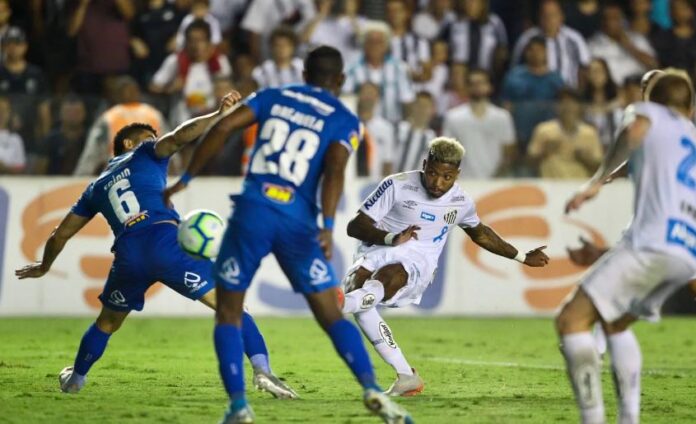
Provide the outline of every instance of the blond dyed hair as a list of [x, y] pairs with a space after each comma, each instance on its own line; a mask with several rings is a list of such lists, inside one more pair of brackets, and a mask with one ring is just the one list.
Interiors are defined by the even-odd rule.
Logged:
[[429, 142], [429, 150], [428, 159], [443, 163], [453, 164], [458, 166], [465, 155], [466, 151], [459, 141], [453, 138], [445, 137], [438, 137]]

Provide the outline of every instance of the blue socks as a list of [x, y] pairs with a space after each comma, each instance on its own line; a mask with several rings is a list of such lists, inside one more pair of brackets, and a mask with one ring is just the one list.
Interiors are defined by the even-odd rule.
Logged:
[[94, 322], [88, 329], [83, 336], [79, 348], [74, 364], [74, 373], [84, 377], [88, 372], [91, 367], [102, 355], [110, 338], [110, 334], [101, 331]]
[[231, 324], [216, 324], [214, 332], [214, 337], [215, 347], [219, 363], [219, 370], [225, 388], [230, 398], [232, 411], [240, 409], [246, 405], [244, 382], [243, 355], [244, 347], [241, 329]]
[[242, 318], [242, 334], [244, 350], [246, 355], [249, 359], [254, 369], [259, 369], [266, 373], [271, 373], [268, 351], [264, 339], [257, 326], [252, 316], [246, 312], [244, 312]]
[[338, 353], [342, 357], [364, 389], [373, 389], [381, 391], [375, 380], [375, 374], [369, 357], [364, 345], [361, 334], [355, 326], [345, 319], [341, 319], [333, 324], [327, 331]]

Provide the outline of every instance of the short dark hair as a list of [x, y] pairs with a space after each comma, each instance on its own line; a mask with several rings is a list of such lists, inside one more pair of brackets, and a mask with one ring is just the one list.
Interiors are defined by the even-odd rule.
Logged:
[[311, 50], [307, 55], [304, 62], [304, 68], [306, 75], [306, 82], [313, 85], [321, 86], [329, 84], [332, 78], [339, 76], [343, 71], [343, 59], [341, 53], [336, 49], [332, 47], [323, 45]]
[[472, 67], [468, 69], [467, 78], [467, 83], [471, 81], [471, 77], [476, 74], [480, 74], [486, 76], [490, 83], [491, 77], [488, 71], [483, 68], [479, 67]]
[[533, 37], [532, 37], [527, 44], [525, 48], [525, 52], [527, 48], [533, 44], [537, 44], [542, 45], [545, 49], [546, 47], [546, 39], [544, 36], [538, 35]]
[[432, 102], [434, 102], [434, 97], [429, 91], [421, 90], [423, 91], [418, 91], [416, 94], [416, 98], [421, 98], [426, 99]]
[[634, 74], [627, 76], [624, 80], [623, 85], [624, 87], [633, 85], [636, 86], [641, 87], [642, 85], [642, 80], [643, 76], [640, 74]]
[[212, 36], [211, 28], [209, 24], [205, 20], [201, 19], [195, 19], [186, 27], [184, 35], [186, 39], [188, 39], [192, 31], [197, 30], [201, 30], [205, 32], [209, 41], [211, 40]]
[[558, 92], [557, 97], [558, 101], [567, 100], [572, 100], [579, 103], [581, 102], [581, 97], [579, 93], [575, 90], [569, 87], [562, 87]]
[[294, 46], [298, 46], [298, 39], [297, 35], [294, 30], [290, 27], [285, 25], [281, 25], [273, 30], [270, 36], [270, 43], [274, 42], [278, 38], [284, 38], [290, 40]]
[[114, 155], [118, 156], [125, 153], [125, 149], [124, 142], [127, 139], [131, 139], [141, 132], [146, 131], [153, 133], [156, 137], [157, 131], [150, 125], [145, 123], [137, 122], [125, 126], [118, 131], [114, 138]]

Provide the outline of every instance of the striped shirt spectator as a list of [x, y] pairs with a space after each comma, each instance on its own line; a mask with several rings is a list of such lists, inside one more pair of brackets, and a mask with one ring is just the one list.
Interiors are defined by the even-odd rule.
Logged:
[[276, 87], [293, 83], [303, 83], [303, 63], [301, 59], [295, 57], [295, 55], [298, 43], [298, 39], [294, 31], [288, 27], [281, 26], [274, 30], [270, 38], [270, 43], [271, 59], [267, 60], [253, 70], [252, 76], [260, 88]]
[[429, 142], [436, 137], [436, 132], [430, 127], [430, 123], [435, 113], [435, 109], [434, 100], [430, 94], [426, 92], [419, 92], [408, 120], [403, 121], [398, 123], [395, 128], [395, 139], [397, 144], [396, 153], [394, 160], [395, 172], [403, 172], [421, 168], [423, 160], [427, 154]]
[[432, 41], [437, 38], [444, 28], [450, 23], [456, 21], [456, 16], [451, 9], [451, 4], [450, 0], [434, 0], [429, 2], [428, 8], [414, 15], [412, 22], [412, 27], [414, 32], [419, 36]]
[[412, 71], [416, 72], [420, 69], [422, 64], [430, 61], [430, 46], [427, 40], [413, 33], [410, 28], [411, 15], [405, 0], [388, 0], [386, 5], [387, 21], [390, 26], [392, 34], [391, 41], [391, 53], [394, 58], [401, 60], [407, 63]]
[[579, 82], [579, 71], [588, 66], [591, 58], [587, 44], [581, 34], [575, 30], [563, 24], [564, 17], [560, 5], [555, 1], [545, 1], [540, 11], [540, 26], [531, 28], [524, 32], [520, 37], [514, 48], [512, 60], [515, 65], [520, 63], [526, 47], [532, 38], [540, 36], [545, 37], [547, 46], [547, 57], [549, 69], [558, 72], [562, 77], [564, 82], [571, 87], [577, 87]]

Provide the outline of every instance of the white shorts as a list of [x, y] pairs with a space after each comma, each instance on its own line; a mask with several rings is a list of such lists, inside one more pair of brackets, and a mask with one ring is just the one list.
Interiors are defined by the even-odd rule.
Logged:
[[696, 271], [690, 264], [681, 259], [661, 253], [634, 249], [622, 243], [609, 250], [589, 271], [579, 284], [591, 299], [604, 321], [611, 323], [627, 314], [653, 321], [659, 320], [661, 307], [667, 298], [681, 287], [687, 284]]
[[414, 304], [419, 304], [423, 294], [433, 280], [437, 265], [438, 258], [430, 259], [426, 254], [406, 248], [402, 245], [393, 247], [387, 246], [375, 246], [358, 253], [353, 264], [347, 273], [343, 283], [344, 287], [348, 289], [352, 274], [362, 267], [372, 272], [376, 272], [385, 266], [398, 263], [403, 266], [408, 275], [407, 284], [396, 292], [390, 299], [382, 301], [380, 305], [388, 307], [402, 307]]

